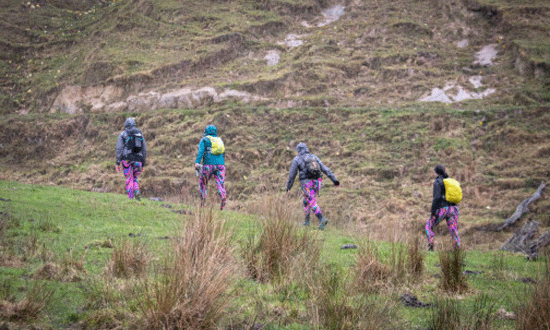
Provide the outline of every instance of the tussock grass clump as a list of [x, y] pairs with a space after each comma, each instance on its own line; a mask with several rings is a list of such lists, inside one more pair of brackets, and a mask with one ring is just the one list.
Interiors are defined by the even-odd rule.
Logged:
[[377, 249], [375, 249], [374, 245], [366, 243], [364, 247], [359, 249], [357, 255], [357, 261], [355, 269], [356, 276], [355, 283], [358, 291], [369, 293], [376, 293], [387, 287], [390, 279], [392, 278], [392, 270], [390, 266], [380, 261], [381, 257]]
[[225, 230], [224, 221], [218, 218], [211, 211], [207, 213], [199, 213], [185, 225], [180, 235], [176, 235], [172, 254], [167, 257], [164, 263], [152, 278], [145, 279], [134, 289], [138, 302], [138, 306], [142, 314], [142, 324], [149, 329], [215, 329], [217, 323], [224, 314], [224, 308], [228, 301], [227, 290], [230, 286], [237, 270], [232, 254], [233, 247], [230, 243], [230, 233]]
[[453, 250], [440, 251], [438, 254], [441, 266], [442, 277], [441, 275], [440, 285], [443, 290], [450, 292], [465, 292], [468, 288], [466, 278], [463, 273], [462, 270], [465, 258], [465, 252], [461, 249], [451, 249]]
[[382, 255], [375, 247], [374, 243], [368, 243], [363, 246], [366, 246], [358, 251], [355, 272], [356, 276], [355, 280], [356, 288], [360, 291], [368, 293], [378, 293], [393, 286], [398, 286], [410, 280], [415, 281], [420, 280], [424, 267], [424, 254], [420, 251], [419, 237], [409, 239], [408, 244], [392, 243], [388, 261]]
[[418, 235], [416, 235], [413, 240], [412, 238], [409, 243], [408, 254], [409, 268], [411, 276], [414, 280], [420, 278], [423, 273], [424, 269], [424, 255], [420, 247], [420, 239]]
[[40, 267], [37, 270], [34, 274], [33, 278], [38, 280], [42, 279], [51, 280], [56, 280], [64, 282], [77, 282], [81, 281], [87, 272], [84, 266], [85, 253], [79, 260], [73, 254], [71, 250], [66, 253], [60, 259], [45, 263]]
[[437, 308], [433, 309], [431, 314], [428, 320], [429, 329], [445, 329], [449, 330], [460, 329], [460, 311], [458, 302], [456, 300], [444, 297], [439, 297], [436, 301]]
[[524, 301], [524, 303], [516, 307], [517, 322], [516, 323], [516, 329], [521, 330], [535, 330], [550, 329], [550, 263], [548, 260], [550, 253], [545, 253], [545, 266], [546, 268], [541, 279], [537, 283], [533, 289], [529, 299], [525, 300], [521, 298], [525, 295], [525, 291], [519, 294], [518, 301]]
[[467, 308], [457, 300], [447, 297], [438, 297], [435, 301], [435, 308], [432, 309], [428, 319], [428, 329], [435, 329], [458, 330], [488, 330], [493, 329], [493, 324], [495, 317], [495, 303], [487, 295], [483, 294], [474, 299], [471, 309]]
[[284, 197], [274, 197], [266, 200], [265, 217], [262, 218], [260, 231], [259, 235], [249, 234], [242, 248], [242, 255], [245, 262], [249, 277], [262, 283], [274, 280], [278, 281], [290, 278], [295, 274], [297, 278], [307, 278], [312, 269], [316, 267], [320, 256], [321, 244], [316, 233], [309, 231], [303, 231], [292, 218], [288, 205]]
[[38, 319], [42, 314], [51, 301], [54, 293], [53, 289], [47, 287], [44, 283], [38, 282], [32, 282], [32, 284], [29, 288], [24, 297], [17, 301], [12, 297], [7, 296], [5, 293], [10, 291], [9, 288], [5, 290], [2, 290], [2, 297], [0, 297], [0, 319], [21, 322], [25, 322]]
[[308, 303], [308, 315], [311, 319], [313, 323], [323, 329], [388, 329], [392, 328], [391, 324], [392, 316], [390, 310], [386, 304], [375, 303], [368, 301], [368, 296], [360, 294], [354, 294], [352, 286], [347, 285], [346, 275], [339, 269], [329, 265], [318, 269], [310, 286], [312, 296]]
[[90, 330], [99, 330], [120, 329], [124, 329], [124, 321], [131, 318], [130, 313], [119, 310], [121, 309], [105, 308], [103, 309], [99, 309], [87, 314], [83, 322], [83, 329]]
[[122, 278], [139, 277], [145, 274], [147, 270], [147, 267], [151, 260], [151, 256], [143, 243], [138, 241], [127, 241], [121, 242], [119, 246], [115, 248], [112, 254], [111, 259], [106, 269], [106, 273], [116, 277]]

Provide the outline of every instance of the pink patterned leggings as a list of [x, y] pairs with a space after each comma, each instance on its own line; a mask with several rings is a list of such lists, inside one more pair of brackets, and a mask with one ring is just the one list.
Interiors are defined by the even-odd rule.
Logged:
[[303, 194], [303, 207], [304, 213], [307, 217], [312, 210], [315, 215], [321, 214], [321, 210], [316, 201], [316, 196], [319, 192], [321, 187], [321, 179], [314, 179], [307, 182], [301, 185], [301, 187]]
[[460, 247], [460, 238], [458, 234], [458, 223], [459, 211], [457, 206], [447, 206], [437, 210], [437, 214], [435, 216], [431, 216], [428, 220], [425, 227], [426, 232], [428, 241], [429, 244], [433, 244], [435, 235], [432, 229], [439, 224], [441, 220], [446, 219], [447, 225], [451, 236], [453, 240], [453, 244], [455, 248]]
[[221, 202], [220, 209], [224, 209], [226, 202], [225, 176], [225, 165], [203, 165], [202, 170], [199, 181], [199, 187], [201, 200], [204, 202], [207, 196], [207, 185], [210, 178], [214, 175], [216, 184], [220, 198]]
[[132, 199], [137, 195], [139, 195], [139, 184], [138, 177], [142, 170], [142, 162], [135, 162], [123, 160], [121, 162], [124, 175], [126, 179], [126, 188], [129, 198]]

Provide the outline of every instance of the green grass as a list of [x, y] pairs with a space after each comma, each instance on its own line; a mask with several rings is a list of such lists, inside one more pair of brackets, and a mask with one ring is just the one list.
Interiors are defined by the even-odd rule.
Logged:
[[[107, 322], [98, 316], [98, 300], [109, 304], [112, 313], [122, 313], [126, 328], [139, 312], [132, 307], [135, 303], [123, 287], [132, 284], [132, 279], [119, 279], [111, 283], [102, 279], [114, 248], [126, 242], [141, 245], [151, 253], [156, 264], [171, 252], [171, 239], [161, 239], [167, 236], [172, 238], [194, 215], [183, 216], [170, 211], [180, 208], [196, 212], [193, 206], [146, 200], [140, 202], [129, 200], [123, 194], [95, 193], [50, 186], [28, 185], [0, 180], [0, 197], [11, 200], [0, 202], [0, 210], [4, 226], [0, 232], [0, 246], [3, 256], [0, 269], [1, 299], [22, 300], [34, 286], [42, 295], [52, 290], [52, 295], [37, 322], [47, 327], [59, 327], [96, 317], [95, 322]], [[290, 267], [285, 276], [275, 282], [260, 283], [248, 280], [241, 271], [226, 293], [232, 296], [227, 315], [219, 321], [223, 324], [255, 320], [270, 329], [315, 329], [314, 323], [304, 315], [320, 317], [321, 328], [331, 328], [336, 324], [354, 326], [365, 321], [355, 317], [365, 311], [382, 315], [397, 315], [399, 320], [391, 324], [397, 329], [424, 327], [433, 319], [434, 309], [403, 307], [398, 298], [405, 293], [413, 293], [424, 303], [436, 303], [444, 297], [456, 303], [461, 324], [469, 324], [472, 313], [482, 298], [485, 305], [512, 311], [520, 303], [530, 298], [525, 294], [533, 285], [521, 282], [525, 278], [540, 280], [546, 269], [545, 261], [529, 262], [522, 256], [501, 252], [482, 252], [471, 250], [466, 252], [463, 269], [482, 273], [466, 275], [467, 292], [449, 293], [443, 291], [435, 275], [440, 273], [438, 253], [423, 253], [424, 244], [421, 238], [421, 252], [424, 256], [424, 271], [409, 278], [405, 266], [399, 266], [408, 256], [398, 251], [404, 243], [396, 243], [375, 241], [332, 224], [324, 232], [300, 228], [301, 218], [295, 211], [285, 208], [299, 232], [311, 234], [321, 241], [320, 258], [317, 266], [302, 269], [302, 274], [311, 280], [309, 290]], [[378, 262], [386, 265], [396, 274], [404, 271], [402, 276], [387, 279], [381, 290], [374, 294], [364, 294], [352, 288], [359, 250], [367, 245], [375, 248]], [[263, 216], [233, 212], [216, 213], [215, 218], [227, 224], [226, 230], [230, 232], [236, 260], [240, 259], [240, 250], [249, 235], [256, 235], [262, 227], [262, 221], [275, 221], [276, 214], [264, 208]], [[77, 270], [79, 280], [72, 282], [58, 279], [42, 280], [35, 279], [35, 273], [48, 262]], [[514, 322], [495, 319], [493, 328], [514, 329]], [[284, 196], [270, 197], [277, 205], [295, 204]], [[318, 310], [321, 314], [312, 314], [311, 304], [315, 301], [325, 307]], [[327, 284], [335, 291], [323, 298], [318, 297]], [[360, 249], [340, 249], [343, 244], [355, 243]], [[318, 281], [317, 273], [334, 278], [328, 282]], [[334, 299], [341, 302], [340, 307], [328, 303]], [[325, 319], [324, 313], [336, 314], [330, 319]], [[340, 301], [342, 294], [347, 295], [346, 299]], [[169, 203], [173, 208], [162, 207]]]

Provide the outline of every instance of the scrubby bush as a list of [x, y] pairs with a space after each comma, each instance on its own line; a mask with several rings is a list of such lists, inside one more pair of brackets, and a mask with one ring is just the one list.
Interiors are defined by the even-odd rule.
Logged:
[[224, 221], [215, 217], [211, 210], [210, 213], [199, 213], [185, 225], [183, 230], [174, 241], [173, 252], [165, 260], [154, 276], [145, 279], [134, 289], [142, 316], [142, 325], [149, 329], [215, 329], [218, 322], [224, 314], [224, 308], [229, 300], [226, 291], [230, 286], [236, 273], [236, 263], [232, 255], [233, 248], [230, 242], [230, 233], [225, 230]]

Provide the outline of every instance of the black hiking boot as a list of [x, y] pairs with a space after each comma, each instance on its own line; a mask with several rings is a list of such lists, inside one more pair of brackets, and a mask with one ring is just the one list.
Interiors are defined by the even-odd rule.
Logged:
[[310, 216], [308, 215], [307, 214], [304, 218], [303, 226], [309, 226], [310, 224]]
[[428, 243], [428, 251], [434, 251], [434, 244], [432, 243]]

